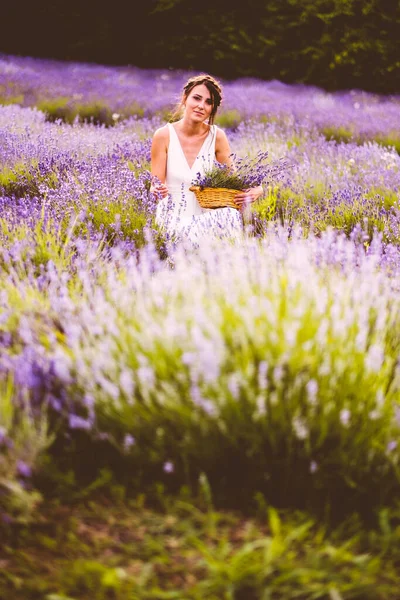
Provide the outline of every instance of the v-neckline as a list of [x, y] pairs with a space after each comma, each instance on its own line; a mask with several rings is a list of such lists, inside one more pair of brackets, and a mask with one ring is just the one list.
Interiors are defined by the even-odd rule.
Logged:
[[190, 166], [182, 146], [177, 132], [173, 124], [170, 124], [174, 132], [176, 137], [183, 156], [188, 167], [190, 171], [192, 170], [196, 162], [202, 151], [206, 141], [208, 138], [210, 134], [211, 130], [211, 126], [208, 127], [210, 127], [208, 132], [196, 156], [193, 162], [192, 166]]

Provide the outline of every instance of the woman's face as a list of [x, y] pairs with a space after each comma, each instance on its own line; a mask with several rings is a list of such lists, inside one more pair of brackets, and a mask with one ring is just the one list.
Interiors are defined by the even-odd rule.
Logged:
[[186, 99], [185, 104], [185, 116], [198, 121], [205, 121], [210, 117], [213, 107], [210, 93], [205, 84], [199, 84], [192, 89]]

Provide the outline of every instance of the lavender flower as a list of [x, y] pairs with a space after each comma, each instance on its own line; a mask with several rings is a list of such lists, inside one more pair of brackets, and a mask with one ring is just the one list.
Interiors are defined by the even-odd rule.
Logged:
[[249, 157], [245, 159], [238, 158], [235, 154], [231, 155], [232, 165], [222, 164], [215, 159], [211, 168], [205, 168], [203, 175], [198, 172], [192, 183], [194, 186], [218, 188], [217, 187], [240, 190], [258, 186], [264, 183], [270, 182], [281, 173], [287, 166], [287, 161], [281, 159], [272, 163], [268, 162], [268, 152], [259, 151], [255, 157]]
[[134, 437], [130, 434], [126, 434], [124, 438], [123, 444], [125, 451], [129, 451], [130, 448], [135, 445], [136, 441]]
[[25, 462], [21, 460], [17, 462], [17, 470], [19, 475], [23, 477], [27, 478], [31, 477], [32, 473], [32, 470], [30, 466]]

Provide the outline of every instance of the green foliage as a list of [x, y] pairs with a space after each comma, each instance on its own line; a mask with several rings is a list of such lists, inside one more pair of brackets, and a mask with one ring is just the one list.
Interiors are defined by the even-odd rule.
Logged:
[[[205, 544], [200, 544], [208, 575], [200, 586], [207, 598], [211, 592], [216, 598], [273, 598], [292, 599], [301, 597], [326, 598], [340, 598], [351, 597], [374, 598], [376, 593], [375, 584], [381, 562], [366, 555], [353, 555], [354, 543], [344, 543], [340, 546], [334, 547], [325, 541], [323, 530], [312, 531], [314, 524], [310, 521], [284, 524], [275, 510], [271, 508], [268, 512], [268, 521], [269, 535], [256, 541], [248, 542], [237, 548], [225, 538], [214, 548], [210, 549]], [[315, 537], [320, 545], [316, 554], [314, 544]], [[303, 553], [300, 560], [297, 554], [301, 548]]]
[[354, 134], [355, 133], [344, 127], [335, 127], [331, 126], [329, 127], [325, 127], [321, 129], [321, 133], [325, 136], [327, 140], [334, 140], [337, 142], [351, 142], [355, 141], [354, 138]]
[[[137, 117], [140, 118], [145, 116], [146, 112], [146, 111], [145, 107], [138, 102], [133, 102], [128, 105], [123, 107], [122, 111], [121, 112], [121, 118]], [[116, 120], [118, 119], [113, 119]]]
[[60, 120], [67, 123], [72, 124], [77, 121], [82, 122], [89, 122], [98, 125], [112, 126], [124, 119], [135, 116], [142, 117], [145, 115], [145, 109], [139, 103], [135, 102], [128, 104], [118, 113], [112, 110], [110, 106], [99, 100], [83, 104], [68, 97], [58, 97], [54, 98], [43, 98], [38, 101], [36, 105], [38, 109], [46, 113], [47, 120], [52, 122]]
[[[25, 21], [31, 25], [24, 32], [23, 41], [14, 39], [20, 17], [18, 7], [4, 6], [3, 20], [9, 24], [3, 33], [3, 51], [18, 55], [23, 42], [24, 54], [109, 64], [134, 64], [140, 67], [203, 70], [206, 63], [208, 71], [227, 78], [249, 76], [293, 82], [311, 83], [332, 89], [356, 88], [385, 93], [397, 93], [400, 67], [397, 42], [400, 28], [400, 5], [394, 0], [314, 0], [255, 0], [234, 4], [227, 0], [205, 0], [200, 11], [195, 11], [191, 0], [161, 0], [143, 3], [135, 9], [135, 23], [140, 34], [132, 37], [129, 19], [121, 19], [121, 11], [99, 12], [93, 0], [83, 3], [73, 0], [64, 6], [43, 0], [43, 11], [35, 11], [33, 6], [25, 9]], [[62, 33], [58, 26], [61, 18], [63, 25]]]
[[296, 223], [302, 227], [305, 237], [311, 232], [318, 234], [332, 227], [348, 236], [359, 226], [362, 230], [366, 240], [370, 242], [377, 233], [382, 234], [383, 241], [396, 244], [400, 242], [398, 229], [392, 226], [385, 213], [381, 212], [383, 206], [389, 215], [391, 210], [397, 211], [398, 196], [396, 192], [386, 189], [371, 189], [361, 194], [357, 192], [352, 199], [351, 205], [344, 201], [333, 203], [329, 202], [332, 192], [322, 185], [318, 183], [312, 186], [306, 186], [300, 191], [296, 189], [277, 185], [273, 186], [268, 186], [266, 195], [256, 203], [252, 210], [260, 236], [266, 233], [266, 223], [275, 221], [283, 225], [288, 225]]
[[60, 120], [71, 124], [78, 120], [82, 122], [90, 122], [98, 125], [103, 124], [107, 126], [114, 125], [115, 121], [110, 107], [99, 101], [96, 101], [89, 104], [81, 104], [67, 97], [60, 97], [51, 99], [42, 99], [37, 104], [38, 109], [45, 112], [49, 121], [55, 121]]
[[[94, 229], [104, 233], [104, 239], [111, 245], [116, 238], [128, 239], [134, 242], [137, 247], [142, 247], [145, 242], [145, 235], [146, 215], [138, 210], [134, 198], [129, 203], [125, 199], [117, 200], [111, 203], [106, 199], [93, 202], [88, 198], [86, 207], [89, 212], [90, 216], [88, 220], [93, 225]], [[85, 234], [84, 229], [82, 224], [81, 230]]]
[[142, 501], [117, 506], [105, 500], [72, 506], [44, 506], [37, 522], [15, 533], [14, 544], [1, 545], [0, 560], [6, 560], [7, 568], [0, 571], [0, 596], [17, 600], [34, 600], [39, 597], [48, 600], [159, 600], [165, 599], [210, 600], [296, 599], [393, 600], [397, 592], [398, 534], [391, 533], [393, 543], [388, 545], [388, 530], [394, 532], [396, 525], [396, 513], [382, 512], [380, 516], [383, 526], [365, 530], [353, 518], [346, 528], [329, 531], [301, 513], [284, 514], [267, 507], [264, 517], [249, 520], [235, 513], [200, 510], [193, 502], [179, 500], [171, 501], [167, 512], [159, 513], [144, 507]]
[[23, 279], [32, 265], [37, 275], [40, 271], [40, 266], [45, 265], [50, 261], [61, 270], [68, 269], [75, 254], [75, 248], [72, 238], [79, 226], [79, 215], [74, 215], [69, 219], [67, 214], [57, 223], [45, 216], [45, 210], [43, 210], [41, 218], [31, 227], [29, 223], [23, 222], [12, 226], [6, 218], [0, 219], [0, 236], [5, 247], [16, 242], [20, 242], [20, 253], [15, 260], [0, 261], [5, 273], [15, 269]]
[[[200, 69], [201, 60], [193, 41], [196, 37], [202, 52], [207, 52], [209, 69], [226, 77], [255, 76], [263, 78], [312, 83], [332, 89], [353, 87], [381, 92], [396, 92], [393, 75], [399, 73], [400, 67], [395, 41], [399, 37], [400, 21], [400, 10], [398, 2], [389, 3], [384, 0], [370, 0], [366, 3], [361, 3], [357, 0], [336, 1], [328, 3], [324, 0], [311, 1], [307, 0], [274, 0], [267, 3], [256, 0], [234, 7], [226, 0], [206, 4], [201, 14], [193, 15], [189, 0], [177, 2], [158, 3], [159, 12], [154, 12], [149, 19], [151, 24], [158, 29], [163, 21], [166, 33], [162, 39], [152, 40], [154, 55], [164, 53], [164, 59], [177, 66]], [[182, 25], [191, 24], [191, 28], [165, 26], [175, 20]]]
[[397, 132], [393, 132], [386, 135], [376, 135], [373, 139], [369, 139], [365, 136], [361, 136], [354, 132], [344, 127], [335, 127], [331, 126], [329, 127], [325, 127], [321, 129], [321, 133], [329, 140], [334, 140], [338, 142], [345, 142], [343, 143], [353, 142], [361, 145], [368, 141], [375, 141], [379, 144], [386, 147], [393, 147], [400, 155], [400, 136]]
[[399, 155], [400, 153], [400, 135], [397, 131], [392, 133], [384, 136], [375, 136], [375, 141], [380, 144], [387, 147], [392, 147], [396, 150]]
[[9, 95], [7, 95], [3, 96], [1, 90], [0, 93], [0, 104], [2, 105], [23, 104], [24, 99], [24, 95], [23, 94], [19, 94], [15, 96]]
[[116, 568], [108, 567], [94, 560], [84, 560], [80, 559], [71, 563], [68, 568], [64, 570], [61, 585], [66, 591], [68, 595], [81, 597], [88, 594], [97, 600], [107, 600], [111, 596], [116, 599], [123, 598], [127, 598], [127, 593], [131, 585], [126, 584], [127, 574], [123, 568]]
[[24, 477], [30, 477], [30, 473], [36, 466], [41, 455], [48, 446], [50, 442], [47, 429], [47, 421], [45, 410], [41, 410], [39, 415], [35, 415], [27, 396], [18, 399], [11, 380], [2, 378], [0, 382], [0, 511], [7, 518], [19, 523], [26, 523], [31, 519], [41, 497], [39, 493], [25, 484], [21, 479], [21, 464], [24, 468]]
[[58, 98], [46, 99], [40, 100], [37, 104], [37, 108], [42, 111], [45, 112], [49, 121], [55, 121], [58, 119], [64, 120], [71, 123], [74, 121], [75, 116], [72, 118], [72, 112], [70, 104], [70, 97], [56, 97]]
[[30, 196], [35, 196], [40, 197], [44, 195], [41, 190], [42, 186], [50, 188], [55, 188], [59, 181], [59, 174], [56, 168], [46, 173], [41, 173], [37, 167], [37, 161], [33, 160], [31, 163], [19, 162], [10, 167], [4, 166], [0, 172], [0, 193], [9, 196], [19, 197]]
[[99, 101], [88, 104], [78, 104], [74, 106], [74, 111], [75, 115], [74, 120], [78, 117], [79, 121], [84, 122], [89, 122], [98, 125], [102, 124], [107, 126], [114, 125], [115, 121], [113, 118], [113, 114], [109, 106], [104, 105], [104, 103]]
[[239, 124], [242, 120], [240, 113], [237, 110], [234, 109], [230, 110], [223, 110], [217, 114], [216, 120], [216, 124], [220, 127], [224, 128], [235, 129]]
[[21, 197], [27, 194], [37, 195], [38, 189], [38, 185], [31, 171], [32, 167], [24, 163], [20, 163], [13, 166], [13, 168], [3, 167], [0, 173], [0, 189], [3, 194], [12, 196]]

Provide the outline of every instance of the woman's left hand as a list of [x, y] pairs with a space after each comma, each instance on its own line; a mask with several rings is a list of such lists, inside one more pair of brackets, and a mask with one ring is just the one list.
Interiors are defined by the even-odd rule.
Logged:
[[263, 188], [260, 184], [260, 186], [250, 188], [243, 190], [236, 195], [234, 199], [236, 204], [240, 207], [240, 210], [244, 210], [247, 206], [256, 201], [263, 193]]

